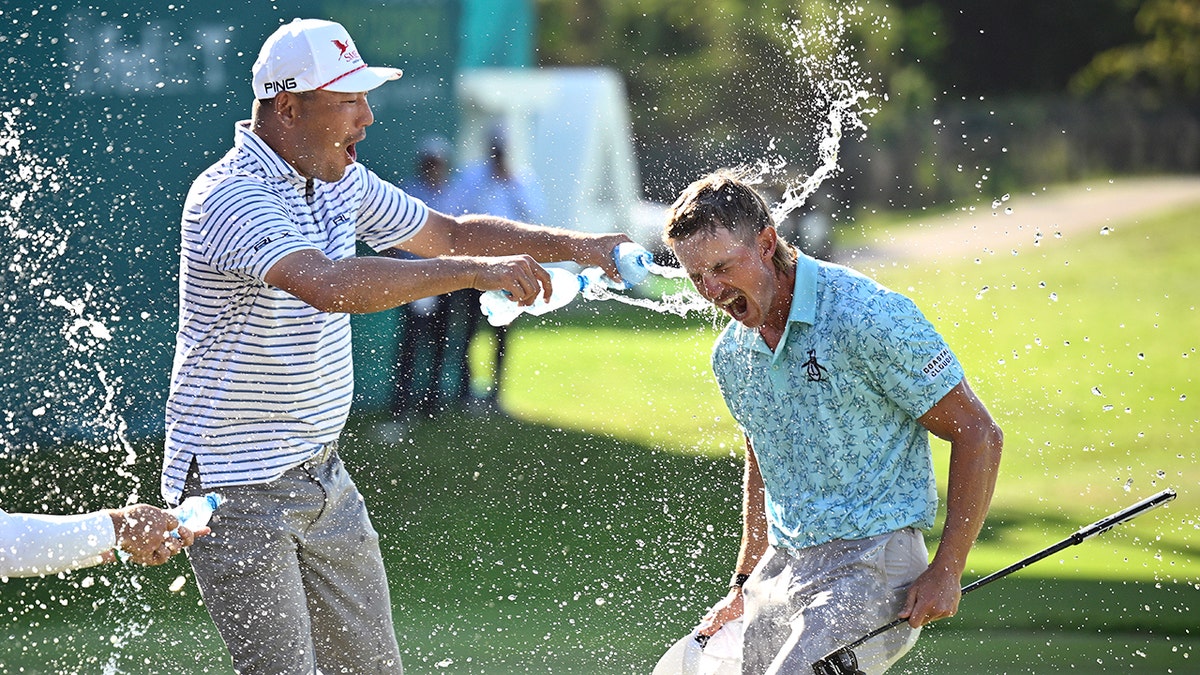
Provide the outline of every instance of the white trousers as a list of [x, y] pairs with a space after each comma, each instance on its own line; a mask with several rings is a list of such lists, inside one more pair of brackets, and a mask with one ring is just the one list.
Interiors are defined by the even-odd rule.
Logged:
[[[904, 604], [908, 587], [928, 566], [928, 554], [921, 532], [907, 528], [863, 540], [838, 540], [801, 550], [770, 547], [744, 586], [745, 612], [745, 633], [742, 668], [743, 675], [812, 673], [812, 663], [896, 618]], [[871, 675], [883, 673], [913, 646], [920, 631], [903, 624], [854, 648], [861, 670]]]

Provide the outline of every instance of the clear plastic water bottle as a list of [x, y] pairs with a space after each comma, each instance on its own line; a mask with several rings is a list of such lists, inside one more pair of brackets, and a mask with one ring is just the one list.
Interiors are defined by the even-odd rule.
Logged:
[[548, 301], [540, 295], [530, 306], [520, 306], [506, 291], [488, 291], [480, 295], [480, 307], [492, 326], [506, 326], [522, 313], [541, 315], [567, 305], [585, 289], [599, 278], [601, 273], [597, 268], [589, 268], [578, 274], [561, 267], [545, 267], [546, 271], [550, 274], [552, 290]]
[[209, 493], [205, 495], [190, 497], [182, 501], [180, 505], [168, 511], [177, 518], [182, 526], [194, 531], [206, 527], [213, 513], [220, 504], [224, 502], [224, 498], [216, 493]]
[[622, 290], [631, 288], [639, 284], [646, 279], [654, 262], [652, 253], [643, 247], [633, 242], [623, 242], [615, 247], [612, 253], [615, 264], [622, 279], [620, 283], [611, 280], [607, 275], [603, 277], [604, 282], [611, 288]]

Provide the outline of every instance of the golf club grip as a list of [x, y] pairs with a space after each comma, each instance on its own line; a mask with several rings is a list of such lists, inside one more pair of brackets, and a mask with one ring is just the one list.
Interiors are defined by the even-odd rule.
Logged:
[[[1021, 569], [1070, 546], [1078, 544], [1087, 539], [1107, 531], [1118, 525], [1172, 500], [1176, 497], [1175, 490], [1166, 489], [1154, 495], [1085, 527], [1063, 540], [1057, 543], [963, 587], [960, 592], [964, 595], [995, 580]], [[907, 621], [903, 618], [898, 618], [877, 628], [841, 649], [852, 650], [869, 640]]]
[[1158, 493], [1086, 527], [1077, 532], [1080, 541], [1103, 533], [1122, 523], [1126, 522], [1150, 510], [1168, 502], [1176, 498], [1176, 492], [1171, 489], [1165, 489]]

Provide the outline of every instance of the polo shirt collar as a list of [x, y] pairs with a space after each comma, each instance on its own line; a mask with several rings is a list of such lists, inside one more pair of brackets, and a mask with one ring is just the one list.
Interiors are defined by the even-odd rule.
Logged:
[[252, 158], [259, 164], [262, 175], [268, 177], [281, 178], [293, 183], [299, 182], [303, 183], [306, 179], [280, 156], [262, 139], [251, 130], [249, 120], [245, 120], [235, 124], [235, 147], [239, 153]]
[[817, 294], [818, 264], [816, 260], [798, 251], [797, 260], [796, 278], [794, 283], [792, 303], [789, 313], [788, 322], [802, 322], [810, 325], [814, 324]]

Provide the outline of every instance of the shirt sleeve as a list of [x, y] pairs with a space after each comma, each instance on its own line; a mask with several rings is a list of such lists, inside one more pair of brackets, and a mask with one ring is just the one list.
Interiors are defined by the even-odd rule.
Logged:
[[888, 291], [874, 296], [872, 304], [876, 305], [857, 326], [862, 330], [864, 367], [882, 392], [915, 419], [927, 412], [964, 378], [965, 374], [960, 363], [943, 338], [910, 299], [900, 294]]
[[355, 164], [356, 170], [363, 172], [364, 190], [356, 227], [356, 237], [376, 251], [380, 251], [395, 247], [419, 232], [428, 219], [429, 209], [425, 203], [411, 196], [395, 185], [379, 178], [374, 172]]
[[10, 514], [0, 510], [0, 577], [19, 577], [47, 575], [95, 565], [102, 562], [101, 554], [115, 547], [116, 537], [110, 516], [102, 512], [69, 516], [22, 514]]

